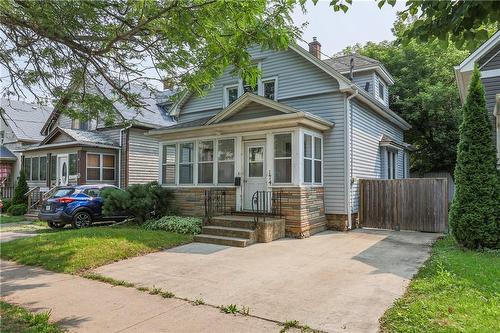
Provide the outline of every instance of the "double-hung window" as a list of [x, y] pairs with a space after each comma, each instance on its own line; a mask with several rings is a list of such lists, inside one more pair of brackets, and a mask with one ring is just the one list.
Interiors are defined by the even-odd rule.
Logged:
[[233, 183], [234, 179], [234, 164], [235, 156], [234, 139], [224, 139], [222, 140], [218, 140], [218, 156], [217, 160], [218, 166], [218, 183], [225, 183], [223, 184]]
[[313, 183], [320, 184], [322, 181], [322, 138], [308, 134], [304, 134], [303, 141], [304, 146], [303, 149], [303, 179], [304, 183]]
[[314, 183], [322, 183], [322, 139], [319, 137], [314, 137]]
[[[105, 154], [87, 153], [87, 166], [86, 170], [87, 176], [87, 180], [104, 181], [115, 180], [115, 155]], [[70, 163], [70, 173], [76, 171], [71, 165], [71, 160]]]
[[175, 143], [170, 145], [164, 145], [162, 155], [162, 184], [167, 184], [171, 185], [175, 184], [176, 166], [176, 147]]
[[272, 79], [268, 79], [262, 80], [262, 96], [269, 99], [274, 100], [276, 100], [276, 84], [277, 80], [274, 78]]
[[387, 150], [387, 155], [386, 168], [387, 178], [390, 179], [396, 179], [396, 170], [397, 156], [397, 152], [393, 150]]
[[50, 164], [50, 180], [56, 180], [57, 174], [57, 155], [51, 155]]
[[214, 167], [213, 169], [214, 161], [214, 141], [200, 141], [198, 144], [198, 153], [199, 151], [198, 160], [198, 183], [203, 184], [213, 184], [213, 173]]
[[190, 142], [188, 143], [181, 143], [179, 146], [179, 184], [193, 184], [193, 179], [194, 147], [194, 143]]
[[231, 85], [233, 86], [229, 86], [225, 87], [224, 94], [224, 106], [226, 107], [228, 106], [238, 99], [239, 95], [239, 86], [237, 85]]
[[39, 179], [45, 181], [47, 178], [47, 157], [45, 156], [41, 156], [39, 162], [40, 166], [39, 171]]
[[69, 154], [69, 175], [75, 175], [78, 173], [77, 168], [78, 163], [77, 162], [77, 154]]
[[25, 158], [24, 161], [24, 170], [27, 181], [31, 179], [31, 166], [32, 162], [31, 158]]
[[34, 180], [39, 180], [39, 157], [33, 157], [32, 160], [32, 164], [31, 179]]
[[291, 183], [292, 177], [292, 135], [289, 133], [285, 134], [278, 134], [274, 135], [274, 183]]

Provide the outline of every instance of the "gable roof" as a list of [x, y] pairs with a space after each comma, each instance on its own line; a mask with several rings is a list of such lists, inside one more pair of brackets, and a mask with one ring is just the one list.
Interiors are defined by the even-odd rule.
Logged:
[[[374, 111], [380, 114], [393, 123], [405, 130], [406, 130], [412, 127], [402, 118], [386, 106], [381, 103], [373, 96], [358, 88], [353, 82], [343, 75], [328, 63], [319, 59], [300, 46], [296, 45], [290, 45], [289, 49], [295, 52], [326, 73], [339, 82], [339, 91], [347, 93], [354, 94], [355, 98], [359, 99], [370, 106]], [[188, 100], [192, 93], [184, 89], [178, 99], [171, 107], [168, 112], [171, 116], [178, 116], [178, 115], [183, 104]]]
[[461, 100], [464, 102], [467, 95], [471, 74], [477, 61], [481, 59], [485, 55], [489, 52], [493, 50], [500, 42], [500, 29], [489, 39], [485, 42], [477, 49], [472, 53], [460, 64], [454, 67], [455, 73], [456, 78]]
[[381, 62], [375, 59], [355, 53], [350, 55], [345, 55], [322, 60], [342, 74], [349, 74], [351, 65], [350, 64], [351, 59], [353, 59], [353, 73], [363, 71], [370, 70], [374, 70], [390, 84], [394, 84], [394, 79], [389, 72]]
[[52, 107], [28, 103], [23, 101], [3, 99], [0, 99], [1, 116], [14, 133], [18, 140], [30, 142], [40, 142], [43, 138], [40, 132], [44, 124], [48, 118], [52, 110]]
[[242, 109], [249, 104], [253, 102], [270, 108], [285, 114], [297, 112], [301, 112], [300, 111], [288, 106], [270, 99], [250, 93], [251, 92], [247, 92], [230, 105], [209, 119], [205, 124], [206, 125], [215, 124], [227, 119]]
[[116, 142], [108, 136], [100, 132], [69, 129], [57, 127], [46, 137], [44, 139], [39, 145], [40, 146], [50, 143], [57, 135], [62, 133], [66, 135], [72, 139], [76, 142], [84, 144], [97, 144], [102, 145], [117, 146]]
[[461, 72], [472, 71], [477, 60], [478, 60], [496, 46], [500, 41], [500, 29], [489, 39], [485, 42], [477, 49], [472, 53], [459, 65], [454, 68]]
[[[131, 93], [141, 95], [141, 100], [146, 105], [139, 109], [129, 107], [123, 103], [117, 101], [111, 85], [102, 78], [96, 82], [89, 83], [90, 88], [95, 90], [111, 101], [114, 100], [113, 105], [118, 115], [125, 121], [129, 121], [136, 125], [153, 128], [169, 126], [175, 123], [167, 113], [163, 106], [168, 104], [168, 99], [178, 92], [171, 90], [166, 90], [161, 92], [157, 91], [152, 91], [141, 85], [133, 83], [128, 83], [125, 89]], [[40, 132], [47, 134], [50, 124], [54, 123], [60, 115], [61, 109], [56, 106]]]

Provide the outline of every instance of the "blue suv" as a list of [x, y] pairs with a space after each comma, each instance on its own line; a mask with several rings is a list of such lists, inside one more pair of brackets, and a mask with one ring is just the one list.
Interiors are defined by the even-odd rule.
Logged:
[[106, 189], [113, 189], [120, 190], [112, 185], [82, 185], [80, 186], [70, 186], [58, 188], [50, 198], [43, 202], [40, 212], [38, 216], [40, 220], [47, 221], [50, 228], [57, 229], [63, 228], [67, 224], [71, 224], [75, 228], [82, 228], [89, 227], [93, 222], [100, 221], [110, 221], [108, 220], [121, 221], [127, 217], [122, 214], [118, 214], [111, 216], [105, 216], [102, 212], [103, 199], [101, 196], [102, 191]]

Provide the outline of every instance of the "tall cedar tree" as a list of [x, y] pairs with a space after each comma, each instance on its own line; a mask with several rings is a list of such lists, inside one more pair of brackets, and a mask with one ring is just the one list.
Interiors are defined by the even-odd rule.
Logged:
[[491, 124], [487, 110], [483, 86], [480, 80], [480, 72], [476, 66], [472, 76], [467, 98], [463, 110], [463, 118], [459, 130], [460, 138], [457, 150], [457, 161], [455, 169], [455, 176], [456, 190], [450, 213], [450, 221], [452, 233], [458, 242], [465, 247], [475, 249], [486, 247], [491, 248], [498, 248], [500, 240], [499, 229], [499, 212], [498, 203], [500, 202], [498, 174], [496, 168], [496, 152], [493, 144]]
[[21, 170], [15, 190], [14, 196], [12, 201], [12, 205], [19, 204], [27, 204], [27, 197], [24, 195], [29, 191], [29, 187], [26, 180], [26, 176], [24, 170]]

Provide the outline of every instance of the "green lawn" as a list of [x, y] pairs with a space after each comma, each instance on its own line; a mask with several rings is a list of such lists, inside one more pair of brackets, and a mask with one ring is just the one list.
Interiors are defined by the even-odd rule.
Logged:
[[71, 229], [58, 232], [45, 233], [34, 237], [15, 240], [2, 244], [1, 257], [5, 259], [9, 259], [23, 264], [40, 266], [53, 271], [69, 273], [75, 273], [94, 268], [115, 261], [152, 252], [190, 242], [193, 236], [168, 232], [150, 231], [134, 227], [93, 227], [79, 230]]
[[40, 313], [34, 314], [23, 308], [18, 306], [12, 305], [6, 302], [0, 301], [0, 313], [1, 323], [0, 330], [4, 333], [17, 333], [21, 332], [26, 333], [36, 333], [40, 332], [47, 333], [60, 333], [64, 332], [54, 324], [49, 323], [49, 313]]
[[395, 302], [394, 306], [387, 311], [381, 320], [381, 328], [385, 332], [498, 332], [500, 327], [500, 251], [489, 251], [479, 252], [464, 250], [458, 247], [452, 237], [449, 236], [436, 242], [433, 248], [431, 258], [412, 281], [405, 295]]
[[9, 223], [14, 223], [26, 221], [28, 220], [23, 216], [12, 216], [4, 214], [0, 214], [0, 224]]

